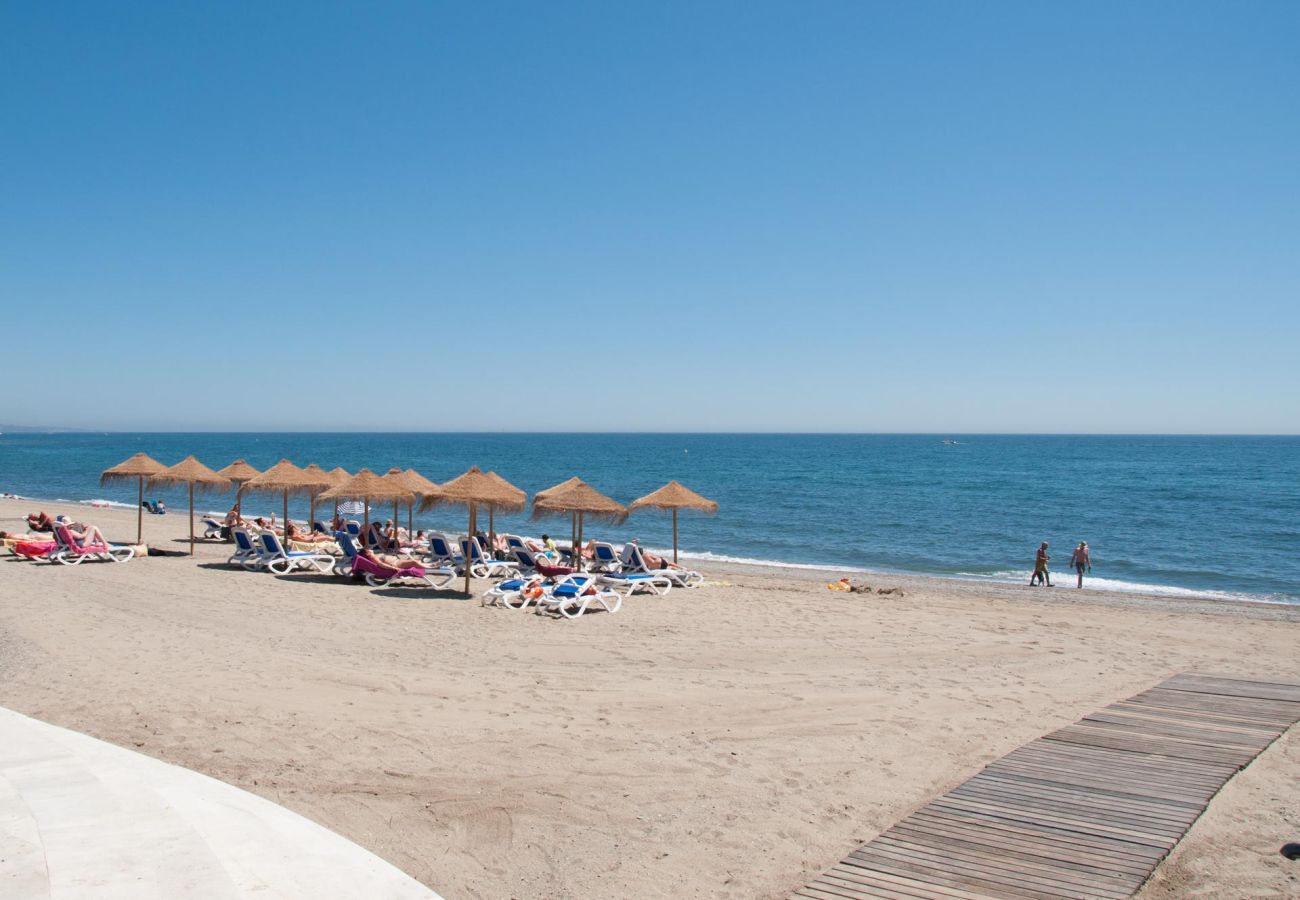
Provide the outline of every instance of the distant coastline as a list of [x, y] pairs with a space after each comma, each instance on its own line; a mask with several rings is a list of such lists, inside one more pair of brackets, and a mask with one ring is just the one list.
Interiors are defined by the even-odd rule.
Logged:
[[49, 435], [62, 434], [79, 434], [94, 433], [92, 430], [62, 426], [36, 426], [16, 424], [0, 423], [0, 434], [45, 434]]

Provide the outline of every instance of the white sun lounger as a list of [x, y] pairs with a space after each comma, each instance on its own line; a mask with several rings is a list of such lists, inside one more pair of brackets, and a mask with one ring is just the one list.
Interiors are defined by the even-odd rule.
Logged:
[[675, 587], [693, 587], [703, 583], [704, 577], [701, 573], [680, 568], [652, 569], [648, 567], [638, 545], [634, 543], [629, 543], [624, 545], [620, 558], [622, 565], [622, 571], [630, 573], [649, 573], [663, 575], [670, 579]]
[[272, 532], [267, 531], [260, 534], [261, 565], [274, 574], [283, 575], [295, 570], [313, 569], [321, 573], [326, 573], [332, 570], [336, 561], [333, 555], [302, 551], [286, 551], [280, 542], [279, 537]]

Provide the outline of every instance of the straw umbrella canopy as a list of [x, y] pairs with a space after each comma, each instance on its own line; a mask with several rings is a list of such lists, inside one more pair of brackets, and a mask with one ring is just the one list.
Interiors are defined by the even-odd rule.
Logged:
[[336, 484], [336, 479], [334, 475], [315, 463], [311, 463], [303, 469], [303, 473], [311, 483], [309, 521], [309, 527], [313, 527], [315, 520], [315, 508], [317, 499], [320, 494]]
[[[415, 500], [423, 494], [423, 486], [412, 479], [408, 473], [397, 467], [393, 467], [383, 476], [385, 481], [390, 482], [400, 488], [404, 488], [408, 493], [404, 500], [408, 507], [408, 535], [413, 536], [413, 511]], [[398, 501], [394, 499], [394, 523], [395, 527], [399, 526], [398, 509]], [[433, 489], [438, 490], [435, 484]]]
[[[422, 501], [426, 499], [440, 494], [442, 490], [441, 486], [409, 467], [404, 473], [410, 486], [412, 486], [415, 492]], [[411, 526], [408, 522], [408, 531]]]
[[100, 486], [132, 480], [137, 480], [138, 488], [137, 516], [138, 520], [137, 544], [142, 543], [143, 489], [144, 481], [167, 467], [142, 452], [140, 452], [101, 473]]
[[290, 495], [312, 497], [330, 486], [329, 474], [317, 468], [318, 475], [309, 474], [285, 458], [279, 463], [247, 482], [244, 489], [250, 492], [272, 494], [281, 493], [283, 500], [284, 525], [287, 538], [289, 520], [288, 509], [288, 499]]
[[[526, 500], [526, 493], [499, 476], [483, 472], [479, 467], [475, 466], [463, 474], [442, 485], [438, 495], [425, 498], [421, 506], [422, 512], [439, 505], [465, 505], [468, 510], [468, 524], [467, 535], [472, 537], [476, 528], [477, 507], [486, 506], [491, 509], [523, 510]], [[467, 559], [465, 567], [465, 594], [470, 594], [470, 567]]]
[[227, 478], [231, 481], [236, 483], [237, 487], [235, 499], [235, 508], [242, 512], [241, 498], [245, 483], [256, 477], [261, 473], [241, 458], [239, 458], [216, 473]]
[[[331, 487], [336, 487], [344, 483], [353, 476], [345, 469], [341, 467], [336, 467], [328, 472], [331, 479]], [[337, 520], [339, 516], [339, 502], [336, 498], [334, 502], [335, 507], [334, 514], [334, 519]]]
[[629, 509], [633, 511], [643, 508], [651, 508], [672, 511], [673, 521], [673, 560], [675, 564], [678, 560], [678, 511], [684, 509], [696, 510], [709, 514], [717, 513], [718, 505], [715, 501], [707, 499], [673, 480], [661, 488], [632, 502]]
[[620, 504], [597, 491], [579, 478], [575, 477], [535, 495], [532, 514], [535, 519], [547, 516], [571, 516], [573, 532], [572, 545], [574, 567], [582, 570], [581, 546], [584, 521], [588, 517], [600, 519], [614, 523], [623, 522], [629, 511]]
[[[504, 490], [512, 493], [517, 496], [518, 506], [511, 508], [523, 509], [526, 504], [527, 493], [508, 482], [494, 471], [490, 470], [487, 474], [488, 478], [492, 479], [502, 486]], [[489, 505], [489, 535], [491, 542], [495, 544], [495, 529], [494, 520], [495, 506]]]
[[362, 468], [358, 473], [337, 486], [331, 488], [320, 495], [320, 499], [362, 499], [365, 505], [365, 529], [369, 527], [369, 509], [371, 501], [385, 502], [391, 500], [398, 502], [404, 501], [412, 493], [410, 489], [396, 484], [376, 474], [367, 468]]
[[441, 486], [412, 469], [408, 468], [404, 473], [410, 483], [421, 497], [428, 497], [440, 494], [442, 490]]
[[162, 469], [148, 479], [149, 486], [166, 486], [184, 484], [188, 485], [190, 525], [190, 555], [194, 554], [194, 496], [196, 488], [200, 491], [226, 490], [232, 482], [227, 478], [218, 474], [190, 455], [176, 465]]

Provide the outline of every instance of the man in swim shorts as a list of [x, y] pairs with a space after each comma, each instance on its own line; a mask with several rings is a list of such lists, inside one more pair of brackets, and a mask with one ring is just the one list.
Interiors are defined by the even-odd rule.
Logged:
[[1086, 541], [1081, 541], [1077, 548], [1073, 551], [1071, 562], [1071, 567], [1075, 569], [1078, 575], [1077, 588], [1081, 589], [1084, 575], [1085, 569], [1090, 572], [1090, 553]]

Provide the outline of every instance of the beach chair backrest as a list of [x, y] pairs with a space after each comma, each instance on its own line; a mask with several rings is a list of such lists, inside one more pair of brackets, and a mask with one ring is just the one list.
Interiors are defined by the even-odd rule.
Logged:
[[77, 547], [69, 532], [66, 524], [60, 522], [56, 522], [53, 527], [52, 532], [56, 542], [58, 551], [71, 551], [76, 552]]
[[232, 530], [232, 534], [236, 543], [239, 552], [245, 554], [255, 554], [256, 550], [249, 532], [244, 527], [237, 527]]
[[551, 590], [552, 595], [558, 597], [577, 597], [583, 594], [591, 585], [593, 580], [587, 575], [571, 574], [561, 578]]
[[312, 531], [318, 533], [327, 535], [331, 533], [326, 527], [324, 523], [318, 520], [312, 523]]
[[630, 542], [624, 546], [622, 559], [625, 565], [638, 570], [648, 571], [648, 567], [642, 554], [640, 547], [636, 544]]
[[365, 557], [358, 555], [353, 560], [353, 573], [368, 574], [373, 575], [378, 578], [389, 579], [396, 577], [401, 574], [398, 569], [376, 563]]
[[430, 533], [429, 538], [431, 555], [437, 558], [450, 558], [454, 555], [448, 542], [446, 536], [440, 533]]
[[510, 534], [503, 535], [508, 550], [528, 550], [523, 540], [519, 536]]
[[269, 531], [265, 531], [260, 536], [262, 544], [268, 554], [278, 557], [286, 555], [277, 535]]
[[344, 524], [347, 531], [352, 537], [356, 538], [360, 537], [361, 531], [361, 524], [355, 520], [349, 520]]
[[352, 535], [345, 531], [338, 531], [334, 533], [335, 539], [345, 556], [351, 560], [355, 560], [359, 554], [359, 550], [354, 540]]
[[474, 562], [484, 562], [485, 556], [477, 537], [472, 536], [468, 538], [461, 538], [459, 542], [461, 549], [462, 556]]
[[596, 561], [603, 564], [607, 564], [620, 561], [612, 545], [607, 543], [599, 542], [594, 545], [594, 553]]
[[514, 547], [513, 554], [518, 563], [526, 569], [535, 570], [538, 563], [537, 559], [531, 551], [524, 547]]

